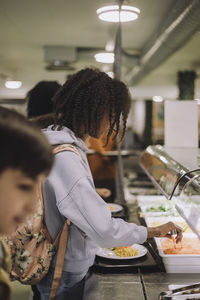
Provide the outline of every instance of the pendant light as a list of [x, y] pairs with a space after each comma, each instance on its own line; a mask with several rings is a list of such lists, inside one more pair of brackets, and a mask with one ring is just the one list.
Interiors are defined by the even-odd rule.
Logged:
[[104, 21], [110, 22], [114, 22], [116, 23], [120, 21], [121, 22], [127, 22], [132, 21], [137, 19], [140, 13], [140, 10], [137, 8], [133, 6], [127, 5], [121, 5], [120, 14], [119, 13], [119, 6], [118, 4], [116, 5], [112, 5], [106, 6], [99, 8], [96, 12], [99, 18], [100, 19]]

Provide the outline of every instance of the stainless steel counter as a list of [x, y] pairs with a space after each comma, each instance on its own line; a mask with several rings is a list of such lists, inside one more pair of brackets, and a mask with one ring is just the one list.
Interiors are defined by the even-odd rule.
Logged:
[[144, 288], [146, 292], [148, 300], [154, 300], [158, 299], [158, 295], [162, 292], [168, 290], [168, 286], [172, 284], [185, 285], [192, 284], [200, 281], [199, 276], [199, 274], [175, 274], [157, 273], [153, 273], [151, 274], [142, 274], [142, 279], [144, 283]]
[[100, 300], [105, 300], [107, 299], [112, 300], [116, 300], [125, 299], [127, 300], [138, 299], [145, 300], [142, 288], [142, 285], [140, 281], [140, 277], [138, 274], [128, 275], [127, 274], [121, 275], [114, 274], [112, 275], [97, 275], [98, 282], [99, 284]]
[[122, 300], [157, 300], [160, 293], [164, 291], [168, 290], [168, 286], [172, 284], [181, 284], [185, 285], [195, 283], [200, 281], [198, 274], [177, 274], [155, 273], [151, 273], [147, 274], [125, 274], [99, 275], [95, 275], [98, 283], [98, 287], [93, 294], [92, 299], [90, 296], [83, 300]]

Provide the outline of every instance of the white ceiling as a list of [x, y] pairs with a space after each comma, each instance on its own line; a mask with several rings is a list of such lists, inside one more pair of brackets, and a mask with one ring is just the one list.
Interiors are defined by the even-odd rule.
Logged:
[[[105, 4], [111, 3], [111, 1], [97, 0], [76, 0], [72, 1], [66, 0], [20, 0], [16, 1], [10, 0], [0, 0], [0, 88], [0, 98], [19, 98], [24, 97], [27, 91], [40, 80], [56, 80], [63, 84], [69, 71], [49, 71], [45, 70], [44, 54], [44, 46], [71, 46], [82, 49], [87, 48], [88, 51], [78, 51], [77, 61], [72, 64], [76, 71], [83, 67], [90, 66], [96, 66], [101, 67], [101, 64], [96, 64], [93, 54], [92, 48], [100, 48], [104, 49], [108, 42], [114, 40], [116, 32], [116, 25], [99, 20], [96, 14], [96, 10]], [[173, 98], [177, 97], [177, 92], [176, 77], [179, 70], [193, 69], [198, 71], [200, 67], [200, 34], [198, 31], [187, 43], [187, 44], [169, 58], [148, 75], [132, 89], [135, 98], [147, 98], [157, 94], [162, 95], [167, 98]], [[141, 9], [141, 13], [138, 20], [130, 23], [123, 23], [122, 28], [122, 46], [125, 50], [139, 55], [145, 46], [153, 36], [155, 36], [166, 17], [170, 14], [174, 4], [174, 0], [133, 0], [128, 2]], [[23, 84], [21, 88], [17, 90], [9, 90], [4, 87], [4, 77], [12, 77], [15, 79], [21, 80]], [[130, 68], [136, 63], [131, 58], [128, 62]], [[197, 80], [197, 87], [196, 96], [200, 98], [200, 93], [198, 89], [198, 85], [199, 80]]]

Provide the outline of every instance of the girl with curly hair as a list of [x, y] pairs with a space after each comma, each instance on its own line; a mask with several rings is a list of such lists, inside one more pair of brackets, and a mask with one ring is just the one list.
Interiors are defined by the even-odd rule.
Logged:
[[[64, 151], [56, 155], [56, 160], [52, 171], [43, 186], [45, 206], [45, 221], [50, 234], [54, 240], [67, 218], [71, 221], [61, 280], [56, 299], [82, 299], [82, 282], [89, 269], [93, 264], [98, 247], [105, 247], [128, 246], [136, 243], [141, 244], [145, 242], [147, 237], [162, 236], [166, 234], [172, 229], [177, 229], [178, 233], [177, 239], [181, 239], [181, 231], [172, 223], [153, 229], [126, 222], [122, 219], [112, 218], [110, 210], [104, 200], [97, 194], [86, 156], [87, 148], [85, 141], [89, 137], [101, 138], [105, 134], [108, 141], [113, 131], [115, 140], [119, 134], [122, 140], [126, 127], [126, 122], [130, 106], [130, 98], [128, 89], [123, 82], [110, 78], [107, 74], [96, 69], [86, 68], [73, 75], [58, 91], [53, 98], [55, 117], [54, 123], [44, 131], [51, 145], [70, 144], [75, 146], [79, 154], [69, 151]], [[55, 267], [55, 258], [46, 277], [37, 285], [43, 300], [49, 299], [51, 284]], [[66, 296], [72, 295], [71, 288], [76, 292], [71, 298]]]

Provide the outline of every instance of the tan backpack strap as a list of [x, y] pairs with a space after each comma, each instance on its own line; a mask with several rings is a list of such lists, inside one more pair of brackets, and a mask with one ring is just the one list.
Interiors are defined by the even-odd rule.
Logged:
[[58, 289], [62, 273], [64, 258], [67, 246], [68, 236], [68, 229], [71, 221], [67, 220], [64, 225], [64, 226], [60, 235], [58, 252], [57, 254], [56, 265], [54, 273], [54, 275], [51, 288], [50, 296], [50, 300], [53, 300], [56, 295], [56, 293]]
[[[54, 242], [55, 247], [56, 246], [58, 245], [58, 249], [57, 253], [56, 264], [54, 272], [54, 275], [51, 288], [50, 296], [50, 300], [52, 300], [55, 298], [59, 285], [62, 274], [62, 273], [64, 258], [67, 246], [69, 225], [71, 224], [69, 220], [67, 219], [61, 232], [59, 233]], [[53, 149], [53, 153], [56, 154], [63, 151], [71, 151], [75, 153], [81, 158], [81, 157], [77, 149], [74, 145], [70, 144], [62, 144], [57, 146]]]
[[[39, 183], [38, 190], [38, 194], [41, 201], [42, 208], [42, 212], [44, 208], [44, 199], [42, 191], [42, 186], [43, 182], [41, 180]], [[43, 213], [43, 217], [44, 219], [44, 215]]]
[[63, 151], [70, 151], [75, 153], [81, 158], [80, 154], [77, 149], [75, 145], [71, 144], [62, 144], [57, 146], [53, 149], [53, 153], [56, 154]]
[[[63, 228], [58, 234], [53, 244], [57, 249], [59, 246], [59, 240], [61, 237], [62, 232]], [[71, 224], [70, 219], [69, 221], [68, 218], [65, 223], [67, 222], [68, 226], [69, 225]], [[64, 229], [64, 226], [63, 227]]]
[[[60, 152], [66, 151], [70, 151], [76, 153], [81, 159], [81, 156], [77, 149], [75, 145], [71, 144], [59, 144], [61, 145], [57, 145], [53, 150], [53, 153], [54, 155]], [[42, 184], [43, 184], [42, 180], [39, 184], [38, 191], [39, 197], [41, 201], [42, 209], [43, 212], [44, 210], [44, 199], [42, 189]], [[56, 238], [54, 244], [57, 248], [59, 240], [62, 231], [61, 231]], [[48, 235], [50, 241], [51, 239], [50, 235], [47, 229], [46, 231]], [[43, 224], [44, 222], [44, 212], [43, 214]]]

